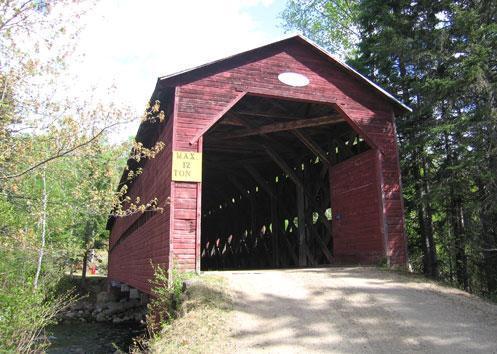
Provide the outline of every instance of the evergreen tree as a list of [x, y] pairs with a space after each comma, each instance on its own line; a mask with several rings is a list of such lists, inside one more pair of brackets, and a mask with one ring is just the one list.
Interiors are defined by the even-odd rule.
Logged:
[[[433, 277], [441, 277], [465, 289], [490, 295], [497, 293], [497, 128], [496, 109], [497, 47], [496, 3], [487, 1], [407, 1], [361, 0], [355, 7], [354, 23], [350, 25], [359, 31], [359, 40], [354, 50], [349, 51], [347, 60], [355, 67], [404, 101], [413, 108], [413, 113], [397, 118], [406, 211], [406, 224], [409, 240], [410, 261], [413, 268]], [[313, 25], [306, 33], [325, 46], [331, 46], [321, 38], [339, 39], [343, 29], [333, 24], [340, 22], [340, 15], [302, 6], [296, 8], [297, 1], [290, 1], [284, 17], [287, 28], [300, 28], [306, 25]], [[320, 8], [336, 8], [342, 2], [331, 0], [319, 4]], [[324, 16], [331, 16], [319, 27], [304, 18], [319, 21]], [[319, 35], [314, 35], [313, 28], [319, 28]]]

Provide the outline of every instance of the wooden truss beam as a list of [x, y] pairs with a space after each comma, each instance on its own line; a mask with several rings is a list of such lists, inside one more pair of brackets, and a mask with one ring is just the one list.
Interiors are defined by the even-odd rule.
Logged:
[[270, 209], [272, 229], [272, 236], [271, 241], [272, 245], [273, 265], [278, 267], [279, 263], [279, 252], [278, 248], [279, 240], [279, 230], [277, 210], [277, 197], [275, 192], [271, 186], [260, 174], [252, 165], [247, 164], [244, 167], [247, 171], [252, 177], [266, 192], [270, 197]]
[[293, 180], [296, 185], [302, 188], [304, 188], [304, 186], [301, 180], [295, 171], [286, 163], [282, 157], [267, 144], [266, 143], [262, 143], [263, 148], [272, 160]]
[[258, 184], [269, 194], [271, 198], [277, 198], [268, 182], [263, 178], [260, 174], [252, 165], [248, 164], [247, 163], [244, 167], [247, 171]]
[[[292, 180], [296, 184], [297, 188], [297, 197], [301, 193], [306, 196], [311, 206], [319, 212], [318, 220], [323, 223], [327, 230], [331, 235], [331, 227], [323, 212], [319, 208], [319, 207], [312, 198], [306, 190], [304, 184], [302, 180], [294, 170], [288, 166], [281, 156], [274, 151], [271, 147], [264, 143], [263, 144], [264, 148], [268, 154], [273, 160]], [[333, 262], [332, 255], [327, 248], [325, 242], [318, 236], [318, 241], [322, 248], [324, 254], [330, 263]], [[303, 261], [302, 259], [305, 249], [299, 247], [299, 264]], [[305, 234], [299, 234], [299, 241], [301, 241]], [[302, 215], [299, 215], [299, 224], [301, 221]], [[298, 201], [299, 207], [302, 203], [302, 201]]]
[[241, 111], [235, 111], [232, 113], [247, 116], [258, 117], [267, 118], [280, 119], [289, 120], [293, 120], [301, 118], [302, 117], [296, 116], [292, 116], [288, 114], [281, 113], [261, 112], [256, 112], [240, 110]]
[[327, 125], [338, 123], [343, 121], [343, 118], [337, 117], [335, 114], [330, 116], [325, 116], [316, 118], [302, 119], [293, 121], [276, 123], [272, 124], [268, 124], [258, 127], [247, 129], [241, 132], [237, 133], [233, 133], [221, 138], [225, 139], [231, 139], [251, 136], [271, 133], [291, 130], [312, 127]]
[[219, 121], [219, 124], [224, 125], [229, 125], [236, 126], [245, 127], [245, 124], [237, 117], [232, 114], [228, 115], [227, 114], [224, 118]]
[[325, 151], [320, 148], [311, 138], [302, 132], [298, 130], [293, 130], [292, 132], [302, 143], [322, 161], [330, 167], [332, 165]]
[[[271, 147], [264, 143], [263, 142], [263, 147], [276, 164], [291, 178], [296, 185], [297, 189], [298, 219], [299, 219], [299, 251], [298, 264], [302, 266], [305, 262], [304, 256], [307, 253], [304, 244], [305, 234], [306, 226], [305, 228], [304, 205], [304, 195], [307, 199], [313, 208], [319, 208], [305, 189], [303, 182], [296, 172], [288, 166], [281, 156], [274, 151]], [[325, 256], [331, 264], [332, 260], [333, 262], [331, 253], [327, 248], [325, 242], [317, 234], [320, 245]], [[321, 210], [318, 209], [319, 215], [319, 219], [326, 227], [328, 231], [331, 235], [331, 228], [327, 220], [323, 219], [325, 217]]]

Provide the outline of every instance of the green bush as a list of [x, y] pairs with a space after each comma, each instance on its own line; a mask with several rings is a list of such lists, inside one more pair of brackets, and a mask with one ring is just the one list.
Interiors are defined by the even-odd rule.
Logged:
[[43, 335], [43, 329], [48, 325], [54, 322], [55, 316], [71, 302], [72, 298], [70, 294], [56, 295], [55, 289], [59, 279], [63, 272], [47, 256], [38, 288], [34, 290], [33, 283], [36, 267], [37, 251], [16, 248], [1, 248], [0, 253], [0, 352], [31, 352], [40, 351], [48, 344]]
[[165, 326], [169, 324], [175, 317], [181, 301], [181, 294], [184, 281], [195, 276], [195, 273], [181, 272], [174, 268], [169, 271], [161, 266], [154, 266], [154, 276], [151, 282], [152, 290], [152, 295], [151, 300], [148, 305], [147, 322], [147, 326], [150, 337], [159, 332]]

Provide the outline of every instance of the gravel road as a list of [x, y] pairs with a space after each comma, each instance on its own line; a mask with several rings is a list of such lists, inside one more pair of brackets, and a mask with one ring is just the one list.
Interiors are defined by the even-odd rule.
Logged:
[[219, 272], [230, 282], [235, 304], [232, 322], [233, 341], [237, 352], [242, 353], [445, 353], [497, 353], [497, 306], [486, 302], [461, 291], [422, 281], [415, 277], [402, 275], [373, 268], [355, 267], [351, 268], [336, 268]]

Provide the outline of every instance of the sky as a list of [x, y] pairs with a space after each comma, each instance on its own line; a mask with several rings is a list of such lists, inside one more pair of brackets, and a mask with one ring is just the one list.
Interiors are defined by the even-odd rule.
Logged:
[[[70, 68], [78, 74], [78, 89], [82, 90], [115, 86], [113, 99], [124, 102], [141, 113], [154, 89], [157, 77], [166, 75], [274, 41], [288, 35], [284, 33], [279, 17], [286, 0], [181, 0], [177, 1], [163, 0], [102, 0], [86, 17], [86, 25], [81, 34], [77, 59]], [[124, 134], [132, 135], [136, 131], [137, 125], [127, 129]]]

